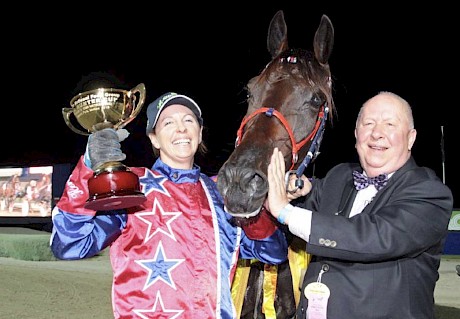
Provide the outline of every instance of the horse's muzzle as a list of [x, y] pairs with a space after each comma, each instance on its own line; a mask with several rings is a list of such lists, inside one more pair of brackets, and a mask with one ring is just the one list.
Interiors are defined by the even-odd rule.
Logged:
[[268, 183], [266, 175], [259, 171], [254, 170], [250, 168], [242, 168], [226, 163], [221, 168], [219, 171], [217, 181], [217, 186], [223, 198], [226, 211], [236, 218], [241, 219], [254, 217], [259, 213], [261, 208], [263, 205], [268, 192]]

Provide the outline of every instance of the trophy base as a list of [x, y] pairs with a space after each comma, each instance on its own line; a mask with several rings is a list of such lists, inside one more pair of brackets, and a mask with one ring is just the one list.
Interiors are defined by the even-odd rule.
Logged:
[[93, 177], [88, 180], [89, 194], [89, 198], [85, 204], [85, 208], [98, 211], [103, 210], [114, 210], [127, 208], [137, 206], [143, 203], [146, 199], [145, 195], [140, 190], [139, 179], [137, 175], [130, 171], [127, 167], [120, 163], [115, 162], [111, 162], [112, 166], [107, 166], [102, 169], [96, 170]]
[[85, 205], [85, 208], [90, 209], [97, 211], [117, 210], [136, 206], [141, 205], [146, 199], [143, 193], [138, 194], [129, 194], [131, 195], [124, 194], [120, 195], [110, 194], [103, 194], [98, 197], [89, 199]]

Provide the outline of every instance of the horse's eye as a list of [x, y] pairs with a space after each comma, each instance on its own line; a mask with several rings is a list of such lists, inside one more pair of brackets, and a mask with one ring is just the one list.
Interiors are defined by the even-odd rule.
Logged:
[[246, 90], [246, 98], [249, 103], [253, 98], [253, 96], [251, 92], [247, 87]]
[[320, 94], [314, 94], [312, 97], [311, 102], [310, 100], [311, 105], [316, 106], [314, 107], [319, 107], [323, 104], [325, 100], [323, 96]]

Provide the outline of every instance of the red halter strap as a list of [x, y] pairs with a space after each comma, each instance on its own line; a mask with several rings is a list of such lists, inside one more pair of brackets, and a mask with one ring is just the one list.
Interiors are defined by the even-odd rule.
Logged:
[[305, 144], [313, 139], [320, 126], [321, 120], [324, 116], [324, 105], [321, 108], [314, 128], [310, 134], [298, 143], [295, 140], [293, 132], [289, 123], [282, 114], [278, 111], [272, 108], [263, 107], [258, 109], [254, 112], [243, 119], [241, 124], [237, 132], [237, 138], [235, 144], [235, 148], [239, 145], [242, 139], [243, 134], [243, 130], [249, 120], [253, 118], [257, 115], [265, 112], [265, 115], [271, 117], [274, 115], [283, 125], [288, 133], [292, 146], [292, 162], [290, 170], [293, 168], [298, 159], [298, 152]]

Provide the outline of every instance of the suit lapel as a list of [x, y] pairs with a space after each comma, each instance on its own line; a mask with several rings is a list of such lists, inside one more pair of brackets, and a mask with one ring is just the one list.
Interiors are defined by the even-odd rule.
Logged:
[[357, 193], [357, 191], [353, 184], [354, 183], [347, 183], [347, 184], [344, 188], [341, 199], [338, 212], [334, 214], [337, 215], [342, 215], [348, 217], [350, 213], [355, 198]]

